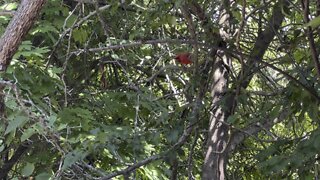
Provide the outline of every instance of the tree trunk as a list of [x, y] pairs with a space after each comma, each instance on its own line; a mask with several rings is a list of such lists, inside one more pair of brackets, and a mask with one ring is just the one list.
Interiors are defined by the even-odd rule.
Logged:
[[22, 1], [17, 11], [7, 27], [5, 32], [1, 38], [0, 41], [0, 71], [5, 71], [10, 63], [12, 58], [19, 46], [21, 42], [24, 35], [26, 35], [29, 30], [39, 15], [41, 9], [45, 3], [47, 1], [43, 0], [30, 1], [28, 0], [22, 0]]
[[[226, 168], [227, 166], [228, 156], [231, 151], [229, 151], [227, 146], [236, 146], [229, 143], [233, 140], [229, 136], [229, 128], [225, 122], [232, 113], [233, 110], [236, 105], [236, 95], [234, 91], [229, 91], [227, 92], [228, 72], [226, 68], [226, 65], [222, 59], [217, 59], [214, 66], [213, 83], [211, 92], [213, 100], [213, 109], [209, 124], [209, 128], [206, 153], [203, 168], [202, 179], [207, 180], [227, 179]], [[263, 56], [274, 37], [284, 19], [284, 14], [282, 13], [282, 9], [288, 8], [288, 0], [281, 0], [275, 4], [271, 17], [263, 32], [259, 34], [250, 55], [246, 65], [242, 69], [238, 78], [240, 86], [245, 89], [247, 88], [254, 74], [255, 68], [261, 60]], [[220, 102], [223, 98], [223, 104]]]
[[229, 135], [228, 136], [229, 127], [222, 123], [226, 121], [226, 120], [230, 114], [230, 111], [227, 111], [220, 105], [222, 98], [225, 98], [226, 91], [228, 83], [228, 71], [224, 64], [223, 59], [217, 59], [214, 67], [213, 80], [213, 84], [211, 92], [213, 99], [213, 109], [212, 114], [210, 119], [208, 136], [207, 143], [207, 150], [205, 155], [205, 159], [203, 167], [203, 180], [216, 179], [225, 179], [225, 173], [227, 157], [227, 153], [226, 148]]

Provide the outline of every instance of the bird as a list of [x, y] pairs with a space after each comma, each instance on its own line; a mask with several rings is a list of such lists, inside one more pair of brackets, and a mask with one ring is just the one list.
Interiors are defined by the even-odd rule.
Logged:
[[186, 65], [191, 64], [193, 63], [191, 59], [191, 53], [187, 52], [182, 52], [184, 53], [180, 53], [176, 54], [175, 59], [180, 63]]

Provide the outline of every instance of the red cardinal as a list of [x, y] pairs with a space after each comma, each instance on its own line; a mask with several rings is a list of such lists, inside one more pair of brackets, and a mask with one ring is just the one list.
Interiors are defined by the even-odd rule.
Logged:
[[191, 54], [187, 52], [183, 52], [185, 53], [178, 53], [175, 58], [179, 63], [187, 65], [188, 64], [189, 64], [193, 63], [191, 59]]

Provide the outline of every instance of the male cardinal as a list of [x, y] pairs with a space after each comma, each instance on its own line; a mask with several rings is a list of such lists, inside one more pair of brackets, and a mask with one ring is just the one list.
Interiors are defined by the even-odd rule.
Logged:
[[183, 52], [185, 53], [178, 53], [175, 57], [175, 58], [179, 63], [187, 65], [188, 64], [189, 64], [193, 63], [191, 59], [191, 54], [187, 52]]

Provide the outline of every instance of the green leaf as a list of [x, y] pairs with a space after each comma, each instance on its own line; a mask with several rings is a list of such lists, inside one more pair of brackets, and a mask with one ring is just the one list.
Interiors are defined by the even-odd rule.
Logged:
[[3, 143], [0, 147], [0, 152], [1, 152], [5, 149], [5, 145]]
[[276, 118], [278, 116], [281, 109], [281, 107], [280, 106], [276, 106], [271, 110], [270, 115], [271, 118]]
[[168, 140], [168, 141], [172, 143], [177, 141], [179, 136], [179, 131], [175, 129], [176, 130], [172, 130], [169, 134], [167, 138]]
[[63, 68], [53, 67], [47, 71], [51, 72], [53, 74], [60, 74], [63, 70]]
[[166, 23], [170, 25], [176, 25], [176, 17], [175, 16], [167, 15], [167, 17], [166, 15], [164, 19], [165, 23]]
[[46, 124], [50, 127], [54, 127], [53, 126], [57, 119], [57, 116], [53, 114], [53, 115], [50, 116], [48, 120], [48, 124]]
[[43, 57], [43, 53], [44, 54], [50, 51], [48, 48], [49, 47], [42, 47], [40, 48], [36, 48], [33, 50], [34, 54], [40, 57]]
[[63, 130], [63, 129], [67, 128], [68, 125], [66, 124], [60, 124], [58, 128], [56, 129], [59, 131]]
[[56, 27], [51, 24], [47, 23], [42, 23], [44, 24], [41, 24], [37, 27], [35, 29], [34, 28], [32, 32], [29, 33], [33, 35], [34, 35], [41, 32], [42, 33], [53, 32], [57, 33], [58, 31]]
[[32, 48], [32, 42], [30, 41], [23, 41], [19, 47], [19, 51], [23, 50], [30, 51]]
[[17, 104], [15, 100], [13, 99], [8, 99], [5, 103], [6, 107], [10, 109], [16, 109], [17, 108]]
[[13, 131], [6, 136], [6, 141], [5, 142], [6, 146], [7, 146], [11, 145], [12, 141], [16, 140], [15, 139], [15, 137], [16, 131]]
[[50, 51], [48, 48], [49, 47], [34, 47], [30, 41], [25, 41], [20, 45], [19, 49], [13, 57], [13, 59], [17, 59], [21, 56], [28, 57], [33, 57], [35, 56], [40, 57], [42, 58], [44, 54]]
[[66, 28], [68, 28], [72, 26], [76, 21], [77, 20], [77, 16], [76, 16], [72, 14], [73, 15], [69, 16], [69, 18], [67, 20], [65, 26], [66, 24]]
[[38, 174], [35, 178], [37, 180], [47, 180], [51, 178], [51, 175], [48, 173], [40, 173], [42, 174]]
[[310, 21], [304, 25], [304, 27], [311, 26], [309, 27], [315, 28], [319, 26], [320, 24], [320, 16], [319, 16], [315, 18]]
[[238, 118], [238, 115], [234, 114], [234, 115], [229, 116], [227, 120], [228, 123], [233, 124], [235, 123]]
[[34, 164], [32, 163], [27, 163], [25, 167], [21, 170], [21, 174], [24, 176], [26, 176], [26, 177], [31, 175], [33, 172], [35, 168]]
[[90, 122], [94, 120], [92, 113], [89, 110], [77, 107], [75, 108], [66, 108], [59, 112], [59, 116], [61, 120], [61, 122], [65, 122], [72, 126], [75, 125], [81, 125], [81, 127], [85, 130], [89, 130], [90, 126], [89, 125]]
[[31, 127], [29, 128], [23, 132], [23, 133], [20, 139], [21, 141], [22, 142], [23, 142], [29, 138], [34, 134], [36, 133], [36, 131], [34, 127]]
[[0, 9], [7, 10], [7, 11], [16, 9], [18, 4], [16, 3], [4, 3], [1, 7], [0, 5]]
[[73, 38], [76, 42], [83, 43], [87, 40], [88, 37], [88, 33], [83, 29], [75, 29], [73, 32]]
[[24, 116], [18, 116], [13, 119], [15, 120], [10, 121], [9, 124], [6, 129], [5, 134], [5, 135], [11, 132], [16, 130], [19, 127], [23, 126], [24, 124], [28, 119], [28, 117]]
[[68, 153], [65, 158], [64, 161], [62, 168], [62, 170], [64, 170], [68, 168], [72, 165], [78, 161], [83, 159], [87, 154], [87, 153], [77, 150], [76, 150], [72, 152], [70, 152]]

